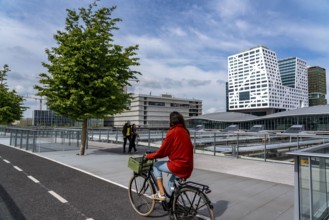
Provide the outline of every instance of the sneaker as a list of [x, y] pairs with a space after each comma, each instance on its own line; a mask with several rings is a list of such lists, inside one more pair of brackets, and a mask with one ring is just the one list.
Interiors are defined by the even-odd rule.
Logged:
[[161, 195], [158, 191], [158, 193], [152, 195], [152, 199], [154, 200], [165, 201], [166, 199], [165, 195]]

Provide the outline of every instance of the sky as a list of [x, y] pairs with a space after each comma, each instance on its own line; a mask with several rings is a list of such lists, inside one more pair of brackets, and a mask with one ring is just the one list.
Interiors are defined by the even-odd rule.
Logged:
[[[123, 19], [116, 26], [120, 29], [113, 32], [115, 43], [126, 47], [134, 45], [139, 45], [138, 55], [140, 66], [133, 68], [143, 74], [138, 76], [139, 82], [132, 82], [132, 86], [128, 91], [141, 94], [150, 94], [154, 95], [169, 94], [177, 98], [198, 99], [203, 101], [203, 113], [222, 112], [226, 110], [225, 97], [225, 83], [227, 79], [227, 57], [259, 45], [265, 46], [276, 53], [278, 59], [290, 57], [298, 57], [306, 61], [308, 66], [320, 66], [329, 71], [329, 0], [274, 0], [270, 1], [258, 0], [102, 0], [98, 2], [99, 7], [117, 7], [113, 13], [112, 17]], [[32, 87], [38, 83], [38, 76], [47, 70], [40, 64], [47, 61], [45, 50], [58, 46], [53, 37], [57, 31], [64, 31], [67, 14], [66, 9], [76, 10], [82, 7], [86, 7], [92, 2], [89, 0], [0, 0], [0, 69], [7, 63], [11, 70], [8, 74], [7, 83], [10, 88], [15, 90], [27, 100], [23, 104], [30, 108], [24, 113], [24, 117], [32, 117], [32, 111], [40, 108], [40, 101], [34, 98], [36, 91]], [[327, 73], [327, 87], [329, 92], [329, 78]]]

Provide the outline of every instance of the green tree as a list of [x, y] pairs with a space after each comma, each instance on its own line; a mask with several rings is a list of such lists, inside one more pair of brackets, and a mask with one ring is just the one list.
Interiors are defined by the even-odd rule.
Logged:
[[15, 121], [15, 120], [19, 120], [23, 115], [23, 112], [28, 108], [23, 106], [24, 101], [23, 97], [19, 96], [16, 92], [15, 90], [10, 90], [7, 85], [6, 82], [6, 78], [7, 74], [10, 70], [8, 65], [6, 63], [3, 67], [3, 70], [0, 70], [0, 124], [9, 124]]
[[116, 23], [122, 20], [118, 18], [112, 18], [112, 13], [116, 8], [115, 6], [108, 8], [105, 7], [97, 9], [97, 0], [86, 8], [79, 8], [78, 11], [67, 9], [67, 14], [65, 31], [57, 31], [53, 38], [57, 41], [58, 47], [54, 47], [45, 51], [48, 56], [48, 63], [41, 63], [48, 71], [48, 73], [41, 73], [39, 83], [44, 85], [34, 85], [38, 91], [38, 95], [46, 97], [46, 103], [52, 111], [53, 110], [59, 114], [70, 118], [76, 121], [83, 121], [80, 150], [80, 155], [84, 155], [85, 150], [88, 119], [93, 118], [103, 118], [106, 116], [116, 114], [121, 112], [127, 108], [126, 103], [132, 99], [131, 95], [124, 92], [125, 88], [130, 85], [128, 81], [135, 80], [140, 73], [129, 68], [139, 65], [138, 60], [135, 56], [138, 49], [138, 45], [126, 47], [114, 44], [112, 31], [118, 30]]

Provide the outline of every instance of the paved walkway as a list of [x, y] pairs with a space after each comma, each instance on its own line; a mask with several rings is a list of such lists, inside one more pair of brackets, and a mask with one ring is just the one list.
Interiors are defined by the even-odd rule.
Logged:
[[[286, 220], [293, 219], [294, 204], [293, 169], [293, 165], [241, 159], [229, 158], [195, 154], [195, 168], [192, 175], [191, 180], [209, 185], [212, 191], [209, 196], [214, 206], [216, 219], [233, 220], [241, 219], [246, 220]], [[126, 189], [132, 173], [127, 166], [128, 159], [131, 155], [122, 153], [122, 145], [93, 142], [89, 142], [90, 148], [86, 150], [86, 156], [80, 156], [76, 154], [80, 151], [62, 151], [38, 153], [41, 156], [66, 165], [87, 173], [93, 175], [120, 186]], [[140, 146], [138, 154], [142, 154], [148, 149]]]

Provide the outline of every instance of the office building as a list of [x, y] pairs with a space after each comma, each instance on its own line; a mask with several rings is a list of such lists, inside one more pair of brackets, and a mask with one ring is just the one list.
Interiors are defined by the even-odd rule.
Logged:
[[113, 118], [113, 127], [122, 127], [125, 122], [129, 121], [133, 124], [140, 128], [166, 128], [166, 130], [169, 126], [169, 114], [173, 111], [178, 111], [187, 119], [191, 117], [198, 116], [202, 114], [202, 101], [195, 99], [188, 99], [176, 98], [171, 95], [164, 95], [158, 96], [138, 94], [133, 96], [133, 99], [129, 105], [129, 110], [125, 111], [120, 114], [115, 115]]
[[313, 66], [308, 68], [308, 79], [309, 99], [309, 104], [310, 106], [321, 105], [325, 105], [327, 104], [326, 93], [327, 95], [326, 75], [326, 71], [324, 68], [317, 66]]
[[[62, 116], [53, 111], [49, 110], [35, 110], [33, 111], [32, 124], [34, 126], [55, 127], [74, 127], [72, 126], [81, 127], [83, 122], [79, 121], [74, 121], [71, 119], [67, 117]], [[89, 119], [88, 122], [88, 127], [102, 127], [104, 123], [104, 119]]]
[[290, 57], [292, 58], [288, 58], [282, 59], [278, 61], [279, 69], [283, 86], [287, 86], [293, 88], [300, 89], [304, 91], [308, 91], [308, 80], [307, 73], [306, 62], [300, 59], [295, 57]]
[[[276, 56], [276, 53], [263, 46], [256, 47], [228, 57], [228, 107], [229, 111], [247, 113], [260, 116], [309, 106], [308, 101], [308, 94], [306, 62], [298, 58], [292, 58], [284, 60], [280, 62], [283, 70], [284, 80], [285, 85], [283, 84], [282, 75], [280, 74], [279, 63]], [[290, 80], [290, 77], [294, 77], [294, 80]]]
[[61, 116], [57, 114], [53, 111], [47, 110], [35, 110], [33, 111], [32, 124], [34, 126], [42, 126], [51, 127], [56, 126], [54, 127], [63, 126], [73, 126], [74, 124], [74, 122], [70, 119], [66, 117]]

